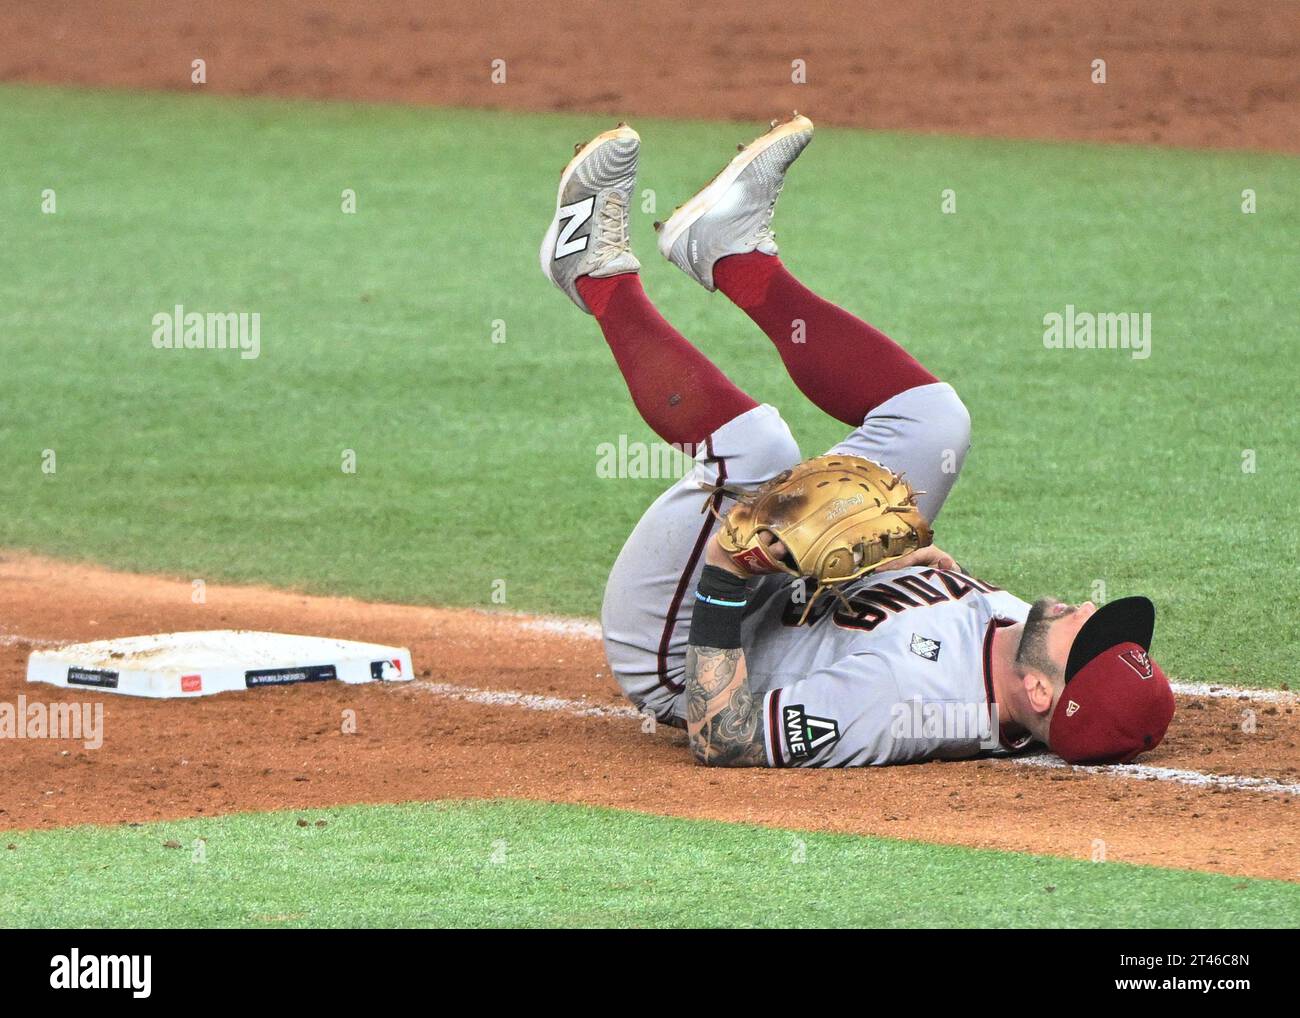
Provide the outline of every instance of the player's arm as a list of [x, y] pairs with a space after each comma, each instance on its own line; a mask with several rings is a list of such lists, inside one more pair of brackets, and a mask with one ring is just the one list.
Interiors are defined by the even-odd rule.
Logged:
[[[869, 655], [853, 655], [768, 694], [770, 705], [750, 690], [739, 630], [748, 598], [748, 584], [728, 553], [712, 540], [696, 596], [685, 671], [687, 724], [692, 753], [698, 763], [714, 766], [856, 766], [900, 761], [907, 758], [890, 727], [901, 698], [897, 687], [884, 664]], [[952, 558], [930, 545], [899, 561], [900, 566], [921, 565], [952, 568]], [[768, 538], [764, 542], [770, 555], [780, 556], [784, 547]], [[781, 718], [780, 731], [767, 732], [767, 717]], [[770, 739], [773, 757], [769, 760], [767, 746]]]
[[697, 589], [685, 669], [687, 721], [691, 750], [697, 763], [713, 766], [766, 766], [761, 698], [756, 698], [748, 686], [746, 662], [740, 639], [741, 623], [748, 597], [747, 578], [741, 574], [714, 540], [709, 543], [705, 566]]
[[693, 646], [688, 649], [686, 668], [687, 722], [692, 753], [698, 763], [714, 766], [765, 766], [766, 762], [760, 700], [756, 699], [748, 688], [743, 650]]

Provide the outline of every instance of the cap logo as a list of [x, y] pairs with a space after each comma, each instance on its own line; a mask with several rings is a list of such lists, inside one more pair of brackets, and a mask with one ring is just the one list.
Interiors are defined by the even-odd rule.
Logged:
[[1066, 717], [1073, 717], [1076, 712], [1080, 709], [1080, 705], [1076, 702], [1072, 700], [1067, 701]]
[[1153, 674], [1153, 668], [1147, 652], [1139, 649], [1129, 649], [1119, 655], [1119, 659], [1136, 673], [1142, 680], [1149, 680]]

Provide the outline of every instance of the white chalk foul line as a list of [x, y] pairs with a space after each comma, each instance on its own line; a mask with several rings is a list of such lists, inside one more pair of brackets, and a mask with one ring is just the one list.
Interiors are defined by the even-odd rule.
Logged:
[[489, 690], [443, 683], [416, 681], [413, 687], [437, 696], [489, 706], [517, 707], [528, 710], [561, 713], [579, 717], [597, 717], [642, 719], [643, 715], [632, 707], [595, 705], [587, 702], [525, 693]]
[[[1048, 753], [996, 761], [1046, 768], [1068, 769], [1075, 772], [1134, 780], [1170, 781], [1199, 788], [1217, 788], [1285, 795], [1300, 795], [1300, 784], [1287, 784], [1271, 778], [1213, 774], [1183, 769], [1156, 767], [1138, 764], [1093, 766], [1070, 765]], [[598, 717], [642, 720], [643, 715], [631, 707], [593, 705], [586, 701], [508, 691], [497, 691], [451, 684], [417, 681], [411, 685], [419, 691], [446, 698], [483, 705], [560, 713], [578, 717]]]
[[[1213, 774], [1183, 769], [1154, 767], [1140, 764], [1097, 766], [1069, 765], [1054, 756], [1044, 755], [1009, 758], [1014, 764], [1053, 768], [1068, 768], [1077, 772], [1137, 780], [1170, 781], [1198, 788], [1219, 788], [1287, 795], [1300, 795], [1300, 784], [1283, 783], [1271, 778]], [[631, 707], [614, 707], [595, 705], [583, 701], [514, 692], [489, 690], [435, 683], [415, 682], [416, 687], [434, 695], [490, 706], [509, 706], [523, 709], [564, 713], [574, 716], [642, 719], [643, 715]], [[584, 619], [527, 615], [520, 613], [494, 613], [513, 620], [526, 630], [597, 640], [601, 634], [599, 623]], [[1289, 691], [1248, 689], [1199, 683], [1170, 683], [1175, 694], [1268, 702], [1295, 702], [1297, 693]], [[66, 642], [0, 633], [0, 646], [19, 645], [54, 647]]]
[[0, 633], [0, 646], [11, 646], [26, 645], [41, 648], [49, 648], [58, 646], [67, 641], [56, 641], [26, 637], [14, 634]]
[[1246, 700], [1276, 703], [1295, 703], [1299, 698], [1296, 692], [1288, 690], [1250, 689], [1206, 683], [1182, 682], [1171, 682], [1170, 686], [1175, 694], [1190, 697], [1201, 697]]
[[594, 640], [601, 640], [602, 630], [600, 624], [592, 620], [572, 618], [512, 614], [509, 617], [518, 621], [520, 627], [526, 630], [572, 636]]
[[1196, 787], [1252, 791], [1286, 795], [1300, 795], [1300, 784], [1287, 784], [1272, 778], [1262, 777], [1211, 774], [1192, 770], [1160, 767], [1138, 764], [1094, 766], [1084, 765], [1070, 765], [1055, 756], [1043, 754], [1009, 758], [1016, 764], [1053, 769], [1068, 769], [1075, 772], [1122, 777], [1135, 780], [1171, 781]]
[[[1170, 682], [1171, 688], [1176, 695], [1229, 699], [1238, 699], [1274, 703], [1296, 703], [1300, 698], [1296, 692], [1287, 690], [1254, 689], [1199, 682]], [[595, 640], [600, 640], [602, 633], [600, 624], [594, 620], [553, 616], [538, 616], [521, 613], [486, 613], [505, 617], [517, 622], [523, 630]]]
[[[531, 615], [523, 613], [481, 611], [484, 616], [508, 619], [524, 630], [597, 641], [602, 638], [601, 625], [595, 620], [568, 617]], [[1241, 688], [1210, 683], [1171, 682], [1171, 688], [1176, 695], [1292, 704], [1300, 700], [1296, 691]], [[69, 641], [55, 641], [12, 634], [0, 633], [0, 646], [24, 644], [42, 648], [61, 646]]]

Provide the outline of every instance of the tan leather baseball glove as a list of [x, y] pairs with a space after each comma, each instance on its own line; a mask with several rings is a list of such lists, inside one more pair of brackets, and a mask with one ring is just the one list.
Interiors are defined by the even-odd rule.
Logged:
[[[723, 517], [718, 542], [740, 569], [752, 575], [782, 571], [796, 576], [816, 578], [819, 592], [857, 578], [889, 562], [931, 544], [934, 534], [916, 506], [916, 493], [900, 475], [866, 458], [846, 455], [827, 455], [806, 460], [752, 493], [737, 495], [738, 501]], [[767, 532], [784, 544], [786, 555], [773, 558], [760, 535]]]

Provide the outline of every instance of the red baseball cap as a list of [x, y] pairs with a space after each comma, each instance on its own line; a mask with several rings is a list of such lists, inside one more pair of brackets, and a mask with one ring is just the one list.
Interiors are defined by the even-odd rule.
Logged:
[[1072, 643], [1065, 671], [1066, 686], [1050, 720], [1049, 748], [1070, 763], [1125, 763], [1161, 743], [1175, 710], [1175, 698], [1164, 674], [1148, 653], [1154, 628], [1155, 607], [1146, 597], [1127, 597], [1106, 604], [1085, 622]]

